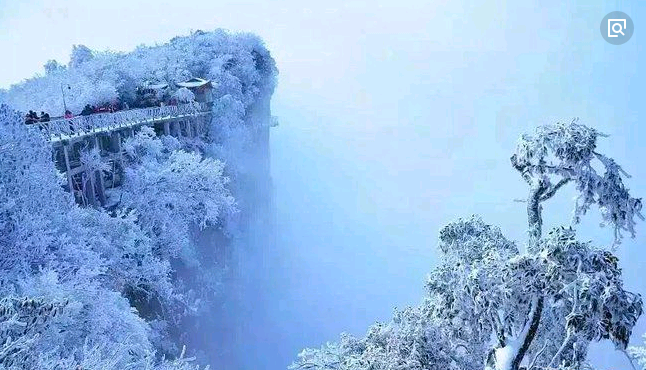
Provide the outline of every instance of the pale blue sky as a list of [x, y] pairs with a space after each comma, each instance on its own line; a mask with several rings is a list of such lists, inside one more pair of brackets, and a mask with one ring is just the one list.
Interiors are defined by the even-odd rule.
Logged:
[[[335, 339], [343, 329], [360, 335], [374, 319], [387, 320], [393, 307], [416, 302], [421, 298], [423, 277], [434, 266], [436, 234], [441, 225], [459, 216], [480, 213], [486, 221], [500, 225], [509, 238], [524, 240], [524, 206], [512, 199], [525, 197], [526, 189], [507, 162], [518, 134], [538, 124], [575, 117], [611, 135], [600, 148], [615, 157], [633, 177], [628, 186], [638, 195], [646, 195], [646, 171], [641, 164], [645, 135], [642, 87], [646, 81], [638, 59], [645, 56], [639, 36], [646, 8], [637, 1], [334, 1], [318, 2], [290, 1], [171, 1], [137, 2], [42, 1], [0, 2], [0, 48], [5, 56], [0, 61], [0, 87], [34, 74], [50, 57], [66, 62], [72, 44], [84, 44], [94, 49], [128, 50], [139, 44], [161, 42], [194, 29], [225, 28], [256, 33], [265, 39], [280, 68], [279, 85], [273, 101], [273, 113], [280, 118], [281, 126], [272, 130], [272, 166], [276, 186], [280, 244], [273, 305], [267, 315], [252, 322], [278, 338], [278, 344], [247, 337], [246, 364], [271, 362], [258, 368], [282, 369], [300, 347]], [[646, 263], [646, 254], [639, 250], [646, 240], [646, 226], [640, 223], [638, 239], [624, 243], [620, 250], [628, 286], [644, 294], [646, 287], [640, 267]], [[636, 24], [633, 39], [623, 46], [608, 45], [601, 37], [598, 25], [606, 13], [616, 10], [627, 12]], [[569, 221], [570, 192], [546, 207], [547, 225]], [[581, 237], [608, 242], [611, 231], [595, 229], [598, 218], [593, 214], [581, 229]], [[609, 351], [592, 353], [598, 364], [621, 369], [628, 368], [621, 358]], [[643, 319], [637, 333], [646, 331]]]

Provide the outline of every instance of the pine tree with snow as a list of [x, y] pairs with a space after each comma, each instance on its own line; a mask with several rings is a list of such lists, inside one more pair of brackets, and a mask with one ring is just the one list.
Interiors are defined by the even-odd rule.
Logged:
[[[391, 323], [374, 325], [361, 340], [344, 334], [340, 343], [303, 351], [290, 369], [329, 369], [474, 370], [478, 369], [499, 370], [579, 369], [586, 364], [587, 350], [592, 341], [610, 340], [618, 350], [625, 351], [642, 308], [642, 297], [624, 289], [617, 257], [612, 252], [625, 232], [635, 235], [635, 218], [640, 218], [641, 200], [631, 197], [622, 180], [626, 175], [615, 161], [597, 152], [596, 143], [601, 134], [575, 121], [540, 127], [532, 134], [522, 136], [510, 161], [530, 188], [527, 200], [528, 240], [523, 249], [504, 237], [499, 229], [487, 224], [478, 216], [455, 221], [441, 229], [439, 240], [441, 263], [429, 276], [426, 284], [427, 295], [421, 304], [397, 313]], [[544, 236], [542, 229], [542, 204], [571, 182], [578, 192], [572, 225], [555, 228]], [[613, 228], [616, 244], [604, 249], [577, 240], [574, 226], [594, 204], [599, 208], [605, 222]], [[644, 354], [643, 350], [637, 349], [633, 353]]]

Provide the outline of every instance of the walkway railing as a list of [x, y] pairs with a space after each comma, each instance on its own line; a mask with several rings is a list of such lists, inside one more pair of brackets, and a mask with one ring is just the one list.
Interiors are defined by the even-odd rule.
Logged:
[[47, 133], [47, 137], [52, 141], [102, 132], [107, 132], [121, 128], [131, 127], [136, 125], [154, 123], [155, 121], [193, 116], [209, 113], [210, 109], [206, 103], [190, 103], [173, 106], [154, 107], [128, 110], [111, 113], [99, 113], [86, 116], [77, 116], [69, 119], [61, 118], [46, 122], [39, 123], [40, 128]]

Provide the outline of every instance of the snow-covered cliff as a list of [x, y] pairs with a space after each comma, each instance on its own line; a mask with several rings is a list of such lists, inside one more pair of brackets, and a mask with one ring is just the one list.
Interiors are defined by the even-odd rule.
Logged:
[[[107, 369], [192, 368], [196, 365], [183, 360], [162, 361], [159, 355], [177, 356], [185, 343], [203, 364], [215, 355], [199, 355], [212, 349], [202, 339], [205, 330], [217, 327], [217, 314], [229, 276], [235, 276], [234, 256], [263, 246], [247, 243], [254, 224], [270, 225], [271, 213], [271, 180], [269, 174], [270, 101], [276, 82], [277, 70], [273, 58], [258, 37], [248, 34], [231, 34], [220, 30], [213, 32], [198, 31], [157, 46], [141, 46], [129, 53], [101, 52], [75, 45], [68, 66], [52, 60], [45, 65], [46, 75], [30, 78], [0, 93], [0, 228], [1, 232], [0, 319], [7, 329], [0, 333], [0, 362], [30, 369], [53, 369], [57, 366]], [[117, 104], [132, 107], [142, 104], [140, 88], [154, 84], [169, 84], [163, 95], [174, 96], [178, 83], [196, 77], [213, 82], [212, 119], [206, 137], [188, 142], [162, 136], [145, 127], [123, 143], [126, 171], [120, 200], [111, 211], [78, 207], [64, 188], [51, 159], [50, 147], [44, 138], [25, 126], [22, 114], [30, 110], [58, 116], [68, 110], [77, 115], [87, 105]]]

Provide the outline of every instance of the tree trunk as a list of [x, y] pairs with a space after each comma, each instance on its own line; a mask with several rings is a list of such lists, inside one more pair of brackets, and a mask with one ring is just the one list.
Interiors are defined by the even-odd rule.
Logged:
[[495, 356], [493, 369], [500, 370], [519, 370], [521, 364], [538, 330], [543, 308], [543, 297], [535, 297], [532, 302], [530, 311], [523, 327], [514, 340], [508, 340], [506, 346], [502, 347], [498, 347], [495, 351]]
[[517, 353], [512, 363], [511, 370], [518, 370], [520, 365], [532, 342], [537, 332], [543, 308], [543, 297], [539, 297], [536, 302], [530, 320], [531, 320], [529, 328], [524, 338], [518, 338], [523, 340], [522, 344]]
[[528, 251], [532, 251], [536, 249], [542, 234], [541, 198], [544, 190], [544, 186], [540, 184], [531, 189], [527, 204], [528, 223], [529, 229], [528, 228], [529, 238]]

